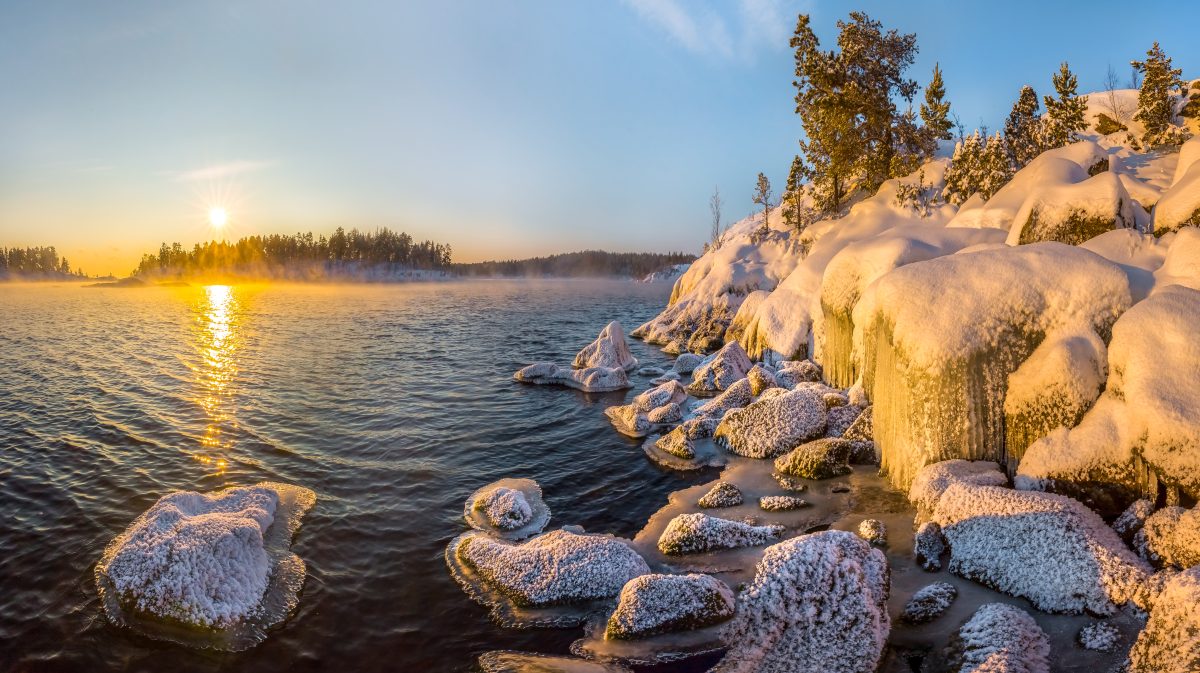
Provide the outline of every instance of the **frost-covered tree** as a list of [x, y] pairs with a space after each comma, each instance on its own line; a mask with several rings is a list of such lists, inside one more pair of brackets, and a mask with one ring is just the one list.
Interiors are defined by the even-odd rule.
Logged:
[[764, 174], [760, 172], [757, 178], [755, 189], [753, 196], [753, 203], [762, 207], [763, 221], [760, 231], [761, 235], [765, 235], [768, 231], [769, 227], [769, 210], [772, 204], [772, 188], [768, 179]]
[[986, 141], [980, 162], [978, 191], [985, 201], [989, 199], [1006, 184], [1010, 181], [1014, 173], [1006, 142], [998, 131]]
[[1039, 105], [1036, 92], [1030, 85], [1024, 85], [1005, 123], [1004, 136], [1012, 162], [1018, 168], [1023, 167], [1041, 152], [1041, 126], [1038, 114]]
[[950, 118], [950, 103], [945, 98], [945, 88], [939, 65], [935, 63], [932, 77], [930, 82], [925, 89], [925, 101], [920, 107], [920, 117], [925, 131], [934, 141], [941, 140], [948, 140], [952, 138], [951, 131], [953, 124]]
[[979, 191], [981, 165], [985, 148], [980, 132], [978, 130], [957, 143], [951, 162], [945, 173], [943, 196], [948, 203], [962, 204], [973, 194]]
[[1070, 70], [1067, 62], [1063, 62], [1058, 72], [1053, 75], [1052, 81], [1058, 98], [1046, 95], [1043, 100], [1047, 111], [1043, 129], [1043, 150], [1061, 147], [1076, 140], [1078, 133], [1088, 128], [1085, 116], [1087, 101], [1087, 96], [1080, 97], [1076, 95], [1078, 83], [1076, 77]]
[[1130, 61], [1134, 70], [1143, 76], [1138, 98], [1138, 109], [1134, 119], [1142, 123], [1146, 129], [1142, 139], [1146, 144], [1154, 146], [1177, 144], [1186, 138], [1186, 133], [1174, 126], [1174, 102], [1172, 90], [1183, 86], [1181, 79], [1182, 70], [1172, 68], [1172, 59], [1166, 55], [1156, 40], [1147, 52], [1147, 58], [1143, 61]]
[[710, 245], [711, 249], [718, 249], [721, 243], [722, 233], [721, 229], [722, 209], [723, 203], [720, 195], [719, 188], [715, 186], [714, 191], [709, 200], [709, 206], [711, 218]]

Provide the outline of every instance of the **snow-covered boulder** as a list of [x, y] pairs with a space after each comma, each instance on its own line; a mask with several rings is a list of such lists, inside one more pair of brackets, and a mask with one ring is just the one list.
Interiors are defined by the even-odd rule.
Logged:
[[1200, 226], [1200, 135], [1185, 143], [1181, 148], [1174, 178], [1170, 187], [1156, 203], [1153, 212], [1153, 233], [1158, 236], [1188, 226]]
[[712, 392], [725, 390], [737, 381], [746, 377], [753, 365], [746, 353], [736, 341], [727, 344], [714, 354], [705, 359], [693, 372], [693, 380], [690, 387], [694, 390], [705, 392]]
[[1058, 243], [1039, 243], [1023, 246], [975, 250], [906, 265], [878, 279], [871, 294], [855, 307], [856, 342], [865, 344], [864, 383], [875, 405], [873, 420], [883, 470], [895, 485], [907, 488], [919, 467], [941, 460], [961, 458], [1004, 460], [1004, 403], [1008, 377], [1051, 333], [1106, 333], [1132, 302], [1127, 277], [1119, 267], [1092, 252]]
[[647, 418], [650, 423], [657, 425], [673, 423], [677, 422], [682, 419], [683, 415], [682, 408], [676, 403], [672, 402], [653, 409], [647, 413]]
[[1143, 526], [1134, 534], [1133, 545], [1141, 555], [1156, 565], [1184, 569], [1200, 564], [1200, 510], [1169, 506], [1159, 510], [1146, 519]]
[[[827, 407], [825, 437], [843, 438], [846, 432], [850, 428], [861, 413], [861, 409], [855, 406], [847, 404], [844, 397], [833, 394], [827, 394], [822, 398]], [[830, 406], [830, 401], [834, 401], [834, 406]]]
[[864, 519], [859, 525], [856, 530], [859, 537], [874, 545], [886, 546], [887, 540], [887, 536], [886, 527], [884, 523], [876, 519]]
[[770, 294], [768, 290], [757, 290], [748, 294], [740, 305], [724, 335], [725, 342], [738, 341], [743, 338], [748, 327], [759, 307]]
[[737, 486], [729, 482], [721, 481], [716, 484], [703, 496], [699, 499], [697, 505], [702, 508], [723, 508], [741, 505], [744, 501], [744, 496]]
[[786, 452], [803, 443], [822, 435], [825, 429], [827, 412], [823, 401], [819, 396], [804, 390], [796, 390], [769, 397], [764, 397], [743, 408], [727, 411], [713, 436], [735, 454], [753, 458], [771, 458]]
[[956, 483], [949, 486], [938, 500], [932, 517], [941, 527], [951, 549], [950, 571], [1011, 595], [1027, 598], [1036, 608], [1049, 612], [1111, 614], [1117, 605], [1140, 599], [1151, 569], [1131, 552], [1099, 516], [1078, 502], [1058, 495], [1017, 491], [1001, 487]]
[[[209, 494], [185, 491], [166, 494], [109, 544], [96, 568], [96, 580], [110, 617], [124, 624], [123, 612], [214, 630], [228, 629], [256, 615], [282, 558], [295, 559], [303, 581], [303, 562], [290, 554], [273, 553], [266, 539], [273, 525], [282, 530], [279, 537], [286, 546], [300, 518], [316, 500], [311, 490], [282, 484], [262, 483], [254, 486], [231, 488]], [[293, 504], [290, 516], [281, 512], [285, 498]]]
[[1200, 565], [1168, 577], [1154, 602], [1148, 621], [1133, 646], [1129, 656], [1129, 672], [1134, 673], [1193, 673], [1200, 668], [1200, 573]]
[[1110, 652], [1115, 650], [1120, 640], [1120, 631], [1115, 627], [1102, 621], [1084, 626], [1077, 635], [1076, 641], [1083, 649], [1104, 652]]
[[924, 570], [934, 572], [941, 570], [941, 556], [946, 552], [946, 540], [938, 523], [931, 521], [926, 521], [919, 526], [914, 536], [914, 555], [917, 562]]
[[677, 575], [649, 574], [631, 579], [621, 590], [618, 605], [608, 620], [605, 635], [606, 639], [634, 639], [667, 632], [701, 628], [725, 621], [734, 615], [734, 592], [724, 583], [710, 575], [696, 574]]
[[961, 665], [955, 669], [961, 673], [1049, 673], [1050, 644], [1047, 635], [1028, 613], [1015, 606], [998, 603], [982, 605], [961, 628], [958, 634], [961, 646]]
[[637, 368], [637, 360], [630, 352], [620, 323], [612, 320], [601, 332], [596, 340], [581, 350], [575, 357], [573, 365], [576, 369], [584, 369], [596, 367], [614, 368], [621, 369], [627, 372]]
[[463, 562], [475, 570], [490, 584], [522, 605], [541, 606], [615, 596], [630, 579], [650, 572], [645, 560], [625, 541], [608, 535], [580, 534], [561, 529], [545, 533], [519, 544], [479, 534], [464, 535], [454, 551]]
[[783, 475], [815, 480], [827, 479], [847, 474], [851, 471], [848, 463], [851, 446], [849, 442], [835, 438], [823, 438], [800, 445], [785, 455], [775, 458], [774, 467], [776, 472]]
[[543, 500], [541, 488], [535, 481], [528, 479], [501, 479], [477, 490], [468, 498], [464, 506], [464, 518], [471, 527], [510, 539], [522, 539], [541, 532], [550, 519], [550, 510]]
[[631, 673], [631, 669], [617, 663], [592, 661], [574, 657], [510, 651], [494, 651], [481, 654], [478, 658], [479, 669], [484, 673]]
[[758, 564], [753, 582], [739, 595], [737, 613], [723, 634], [730, 651], [712, 671], [716, 673], [782, 673], [794, 671], [820, 671], [824, 673], [866, 673], [876, 669], [891, 626], [887, 607], [890, 579], [885, 555], [846, 531], [825, 531], [794, 538], [769, 547]]
[[633, 437], [643, 437], [650, 433], [657, 425], [677, 421], [682, 415], [678, 405], [687, 399], [687, 391], [676, 381], [668, 381], [635, 396], [630, 404], [626, 405], [610, 407], [605, 410], [606, 415], [620, 433]]
[[759, 507], [765, 511], [773, 512], [782, 511], [789, 511], [804, 508], [811, 505], [805, 500], [797, 496], [783, 495], [775, 495], [773, 496], [762, 496], [759, 500]]
[[713, 427], [715, 430], [716, 422], [720, 421], [728, 410], [744, 407], [753, 401], [752, 387], [748, 379], [741, 379], [731, 385], [721, 393], [697, 406], [693, 411], [695, 418], [706, 418], [714, 421]]
[[690, 374], [704, 361], [704, 357], [700, 355], [691, 353], [681, 353], [674, 362], [673, 367], [674, 371], [682, 375]]
[[763, 545], [777, 540], [784, 530], [782, 526], [774, 525], [756, 526], [742, 522], [717, 518], [701, 513], [685, 513], [677, 516], [670, 521], [660, 536], [657, 545], [663, 554], [685, 554]]
[[684, 427], [680, 426], [675, 428], [662, 436], [655, 442], [655, 446], [666, 453], [681, 458], [689, 460], [695, 458], [695, 450], [693, 441], [688, 435]]
[[773, 373], [764, 368], [760, 363], [752, 367], [747, 374], [747, 378], [751, 385], [751, 391], [753, 396], [757, 397], [764, 391], [770, 388], [778, 387], [778, 384]]
[[931, 515], [938, 501], [949, 486], [956, 483], [965, 483], [977, 485], [1004, 486], [1008, 485], [1008, 479], [1001, 471], [996, 463], [989, 461], [972, 461], [953, 459], [928, 465], [920, 469], [914, 477], [908, 496], [922, 517], [927, 517]]
[[821, 367], [809, 360], [789, 360], [777, 363], [775, 377], [778, 384], [786, 388], [795, 388], [798, 384], [820, 382], [824, 373]]
[[506, 530], [518, 528], [527, 524], [532, 520], [532, 510], [522, 491], [503, 487], [494, 487], [475, 499], [472, 508], [483, 512], [488, 522], [495, 527]]
[[933, 620], [946, 611], [957, 597], [957, 590], [953, 585], [943, 582], [937, 582], [926, 586], [915, 592], [903, 608], [901, 619], [906, 622], [914, 624], [922, 624]]
[[589, 392], [606, 392], [626, 389], [632, 387], [625, 370], [620, 368], [594, 367], [583, 369], [575, 369], [560, 367], [551, 363], [535, 363], [517, 371], [513, 378], [520, 382], [541, 385], [561, 385]]
[[1078, 183], [1044, 185], [1039, 187], [1029, 196], [1016, 216], [1007, 240], [1010, 245], [1021, 245], [1043, 241], [1056, 241], [1072, 245], [1077, 245], [1113, 229], [1136, 227], [1132, 199], [1116, 173], [1105, 171]]
[[1146, 522], [1154, 513], [1154, 503], [1146, 499], [1140, 499], [1135, 501], [1113, 521], [1112, 526], [1115, 532], [1125, 541], [1131, 544], [1138, 532], [1142, 530]]

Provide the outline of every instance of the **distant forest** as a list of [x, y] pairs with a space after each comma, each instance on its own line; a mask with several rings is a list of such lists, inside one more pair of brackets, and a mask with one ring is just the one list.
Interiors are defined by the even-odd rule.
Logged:
[[620, 253], [590, 250], [520, 260], [494, 261], [451, 265], [454, 271], [464, 276], [489, 277], [616, 277], [639, 278], [673, 265], [689, 263], [695, 260], [695, 255], [680, 252], [666, 253]]
[[60, 258], [54, 246], [46, 247], [0, 248], [0, 280], [66, 280], [86, 277], [81, 269], [73, 270], [67, 258]]
[[255, 279], [305, 280], [388, 280], [417, 274], [412, 272], [447, 271], [451, 263], [451, 247], [430, 241], [415, 242], [410, 235], [382, 228], [373, 232], [347, 231], [339, 227], [330, 237], [305, 233], [243, 237], [235, 243], [211, 241], [186, 250], [177, 242], [170, 246], [163, 242], [157, 254], [146, 253], [133, 273], [134, 277], [159, 279], [216, 276]]

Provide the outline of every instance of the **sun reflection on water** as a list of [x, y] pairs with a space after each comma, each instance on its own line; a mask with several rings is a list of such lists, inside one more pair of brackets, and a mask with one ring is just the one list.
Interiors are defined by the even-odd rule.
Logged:
[[200, 462], [211, 466], [219, 473], [226, 469], [228, 462], [221, 454], [232, 446], [232, 440], [226, 434], [226, 430], [236, 430], [236, 408], [231, 389], [231, 385], [237, 375], [236, 354], [239, 344], [239, 322], [242, 309], [231, 286], [213, 285], [204, 287], [205, 293], [199, 305], [195, 331], [200, 363], [194, 368], [199, 389], [198, 402], [207, 417], [204, 433], [200, 441], [202, 450], [193, 456]]

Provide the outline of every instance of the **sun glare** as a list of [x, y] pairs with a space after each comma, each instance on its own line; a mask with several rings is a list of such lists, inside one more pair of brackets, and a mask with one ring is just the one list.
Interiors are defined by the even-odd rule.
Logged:
[[213, 227], [218, 229], [223, 227], [227, 223], [228, 217], [226, 210], [222, 207], [212, 207], [209, 211], [209, 222]]

